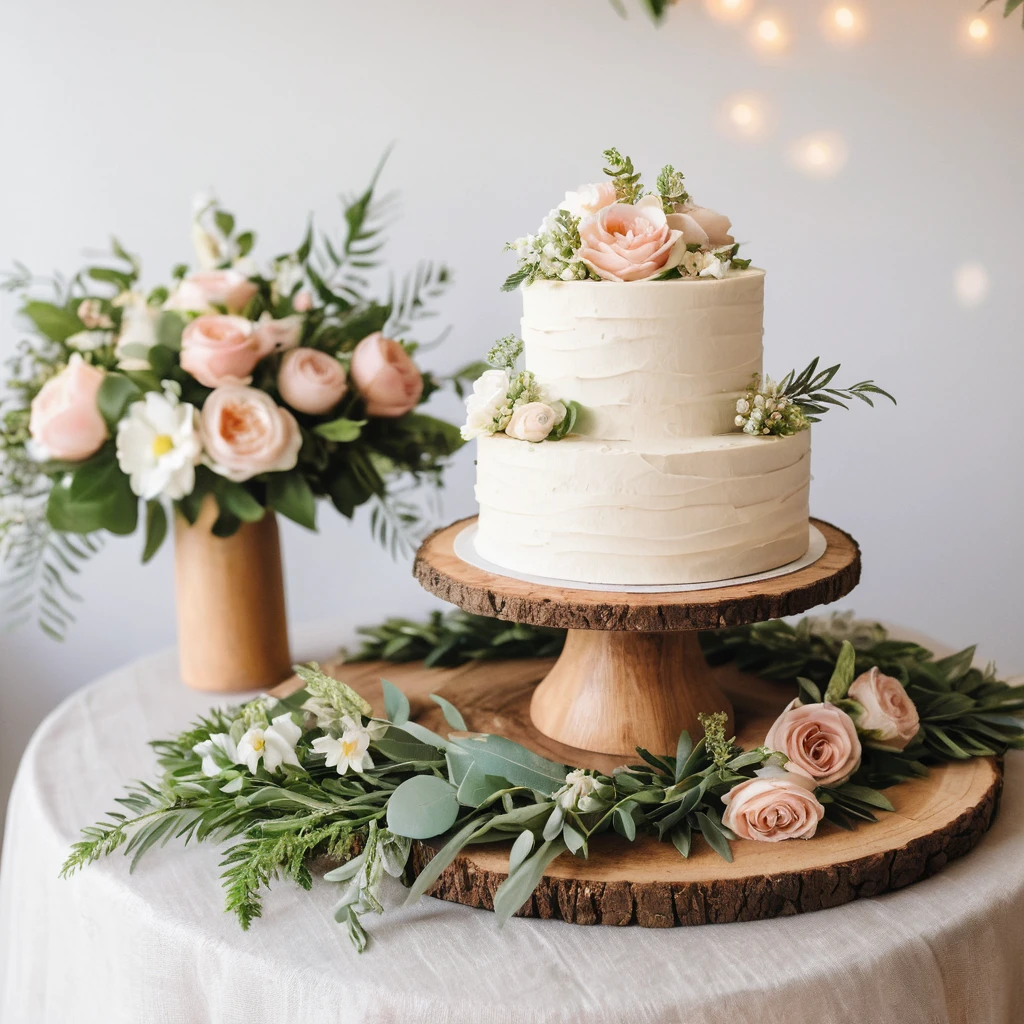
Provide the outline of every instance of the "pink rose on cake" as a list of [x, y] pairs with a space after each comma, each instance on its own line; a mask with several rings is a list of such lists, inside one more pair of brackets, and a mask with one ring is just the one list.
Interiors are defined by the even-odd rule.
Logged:
[[916, 736], [920, 727], [919, 715], [915, 705], [898, 679], [881, 673], [878, 667], [873, 667], [853, 681], [847, 695], [863, 708], [863, 712], [854, 714], [857, 728], [873, 746], [894, 750], [903, 750]]
[[817, 827], [823, 818], [825, 810], [814, 794], [815, 782], [810, 778], [776, 768], [767, 767], [759, 770], [756, 778], [740, 783], [722, 797], [725, 808], [721, 822], [740, 839], [768, 842], [775, 842], [791, 839], [810, 839], [815, 835]]
[[682, 231], [686, 244], [715, 249], [734, 244], [735, 239], [729, 232], [731, 228], [731, 219], [713, 210], [699, 206], [691, 202], [673, 204], [673, 212], [667, 218], [670, 227]]
[[278, 388], [284, 401], [295, 410], [312, 415], [322, 415], [330, 411], [341, 399], [347, 391], [346, 373], [341, 363], [335, 358], [322, 351], [310, 348], [299, 348], [285, 353], [278, 374]]
[[783, 712], [772, 726], [765, 739], [765, 747], [785, 754], [789, 759], [785, 769], [808, 776], [819, 786], [830, 787], [839, 785], [850, 777], [860, 765], [862, 748], [853, 719], [844, 711], [834, 705], [826, 703], [803, 704], [796, 698]]
[[254, 324], [244, 317], [214, 314], [199, 316], [185, 327], [181, 339], [181, 366], [202, 384], [212, 388], [231, 383], [251, 384], [251, 374], [257, 363], [272, 350], [271, 340], [256, 330]]
[[104, 372], [88, 363], [76, 353], [71, 358], [67, 366], [44, 384], [31, 403], [29, 425], [29, 433], [40, 457], [76, 462], [84, 460], [95, 453], [108, 438], [107, 426], [97, 407], [98, 393], [104, 378]]
[[243, 482], [261, 473], [291, 470], [296, 465], [302, 440], [298, 424], [290, 412], [279, 406], [263, 391], [245, 386], [230, 384], [215, 389], [203, 406], [200, 419], [201, 435], [206, 462], [214, 472], [236, 482]]
[[366, 413], [370, 417], [395, 418], [405, 415], [418, 403], [423, 391], [422, 375], [403, 347], [396, 341], [385, 337], [380, 331], [361, 340], [353, 352], [350, 365], [350, 376], [365, 403]]
[[659, 197], [646, 195], [637, 204], [614, 203], [603, 208], [597, 214], [582, 221], [579, 226], [581, 246], [575, 255], [604, 280], [625, 282], [646, 280], [678, 265], [687, 247], [683, 231], [670, 226]]

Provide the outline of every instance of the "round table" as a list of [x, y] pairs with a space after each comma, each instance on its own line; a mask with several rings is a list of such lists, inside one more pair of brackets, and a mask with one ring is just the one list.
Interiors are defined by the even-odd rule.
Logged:
[[331, 915], [338, 887], [317, 878], [310, 893], [281, 882], [265, 897], [264, 916], [246, 933], [222, 909], [217, 848], [173, 845], [147, 853], [132, 876], [120, 853], [89, 867], [67, 882], [56, 877], [78, 830], [112, 808], [127, 779], [153, 777], [154, 761], [146, 740], [172, 734], [216, 701], [179, 685], [173, 652], [137, 662], [77, 692], [43, 722], [25, 754], [12, 795], [0, 872], [0, 1019], [6, 1024], [172, 1024], [327, 1021], [385, 1024], [525, 1022], [663, 1024], [794, 1024], [868, 1020], [897, 1024], [1006, 1024], [1024, 1019], [1024, 991], [1016, 981], [1024, 956], [1024, 753], [1007, 757], [1005, 793], [996, 823], [974, 851], [933, 877], [907, 889], [817, 913], [767, 921], [663, 930], [576, 926], [557, 921], [513, 919], [500, 931], [491, 913], [429, 899], [402, 909], [403, 889], [394, 881], [384, 918], [369, 920], [371, 947], [360, 957]]

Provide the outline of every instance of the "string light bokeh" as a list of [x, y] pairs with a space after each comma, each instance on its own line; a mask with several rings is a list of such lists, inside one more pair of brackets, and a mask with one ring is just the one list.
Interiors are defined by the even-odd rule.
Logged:
[[786, 24], [778, 14], [771, 13], [758, 17], [755, 21], [750, 36], [753, 46], [762, 53], [774, 55], [785, 51], [789, 44], [789, 35]]
[[753, 0], [704, 0], [705, 9], [715, 19], [728, 22], [736, 22], [745, 19], [751, 12], [753, 8]]
[[987, 299], [990, 289], [990, 281], [987, 269], [981, 264], [977, 262], [970, 262], [962, 265], [956, 269], [954, 276], [954, 293], [959, 304], [965, 308], [973, 308], [979, 306]]
[[867, 20], [861, 8], [855, 4], [840, 3], [827, 6], [823, 11], [820, 20], [823, 35], [831, 42], [838, 45], [851, 45], [860, 41], [866, 33]]
[[807, 135], [794, 141], [789, 148], [789, 158], [791, 165], [809, 177], [822, 179], [834, 177], [841, 172], [848, 159], [848, 146], [842, 135], [833, 131], [824, 131]]
[[719, 128], [722, 134], [737, 140], [753, 141], [765, 137], [771, 129], [771, 112], [767, 102], [761, 95], [754, 93], [743, 93], [728, 97], [721, 105], [719, 113]]

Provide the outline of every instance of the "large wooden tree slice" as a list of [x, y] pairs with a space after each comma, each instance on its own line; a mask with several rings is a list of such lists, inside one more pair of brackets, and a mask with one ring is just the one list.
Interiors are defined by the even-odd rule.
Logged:
[[[976, 759], [935, 767], [928, 778], [905, 783], [886, 791], [896, 809], [850, 833], [824, 822], [814, 840], [770, 844], [735, 842], [733, 863], [726, 863], [697, 837], [690, 857], [684, 860], [671, 845], [648, 837], [632, 844], [612, 834], [593, 840], [588, 861], [565, 854], [554, 862], [520, 915], [562, 919], [580, 924], [634, 924], [657, 927], [751, 920], [823, 909], [910, 884], [929, 875], [975, 846], [993, 819], [1002, 779], [1001, 763], [994, 759]], [[534, 686], [552, 668], [550, 659], [479, 663], [448, 670], [424, 669], [421, 662], [398, 665], [386, 663], [332, 664], [325, 669], [358, 689], [382, 713], [381, 677], [388, 678], [409, 695], [415, 719], [434, 729], [446, 732], [441, 713], [428, 695], [439, 692], [461, 710], [471, 730], [503, 734], [567, 765], [611, 770], [624, 759], [572, 749], [543, 736], [532, 724], [528, 706]], [[475, 907], [493, 909], [493, 894], [506, 875], [509, 843], [471, 847], [443, 872], [430, 895]], [[740, 742], [747, 747], [759, 744], [774, 716], [792, 696], [792, 687], [743, 676], [730, 665], [711, 671], [718, 684], [735, 704]], [[416, 843], [410, 864], [417, 874], [435, 853], [432, 844]], [[281, 692], [297, 687], [292, 681]]]

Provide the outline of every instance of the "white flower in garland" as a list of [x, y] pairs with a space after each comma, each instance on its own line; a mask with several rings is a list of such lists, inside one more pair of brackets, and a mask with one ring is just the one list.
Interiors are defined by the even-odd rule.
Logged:
[[295, 746], [302, 734], [301, 728], [294, 723], [290, 714], [286, 713], [273, 719], [269, 726], [253, 725], [241, 737], [236, 748], [236, 763], [245, 764], [254, 775], [262, 758], [265, 770], [275, 773], [283, 764], [300, 765], [295, 750]]
[[117, 428], [116, 448], [119, 466], [129, 478], [132, 492], [146, 500], [162, 497], [172, 500], [180, 500], [192, 492], [195, 486], [195, 469], [202, 452], [197, 411], [192, 405], [180, 403], [175, 395], [148, 392], [142, 401], [133, 403]]
[[606, 802], [602, 797], [602, 785], [597, 777], [583, 769], [575, 769], [567, 774], [565, 785], [554, 795], [558, 804], [565, 811], [575, 810], [584, 813], [599, 810], [606, 806]]
[[208, 740], [203, 741], [193, 746], [193, 752], [202, 758], [201, 771], [208, 777], [214, 777], [218, 775], [224, 770], [218, 763], [215, 757], [215, 752], [219, 752], [233, 764], [239, 763], [236, 746], [227, 733], [219, 733], [210, 735]]
[[336, 767], [339, 775], [344, 775], [350, 770], [361, 773], [375, 766], [368, 749], [371, 742], [381, 738], [388, 728], [388, 723], [370, 721], [369, 726], [364, 726], [349, 715], [341, 718], [342, 733], [340, 737], [325, 736], [315, 739], [312, 744], [314, 752], [325, 754], [325, 767]]

